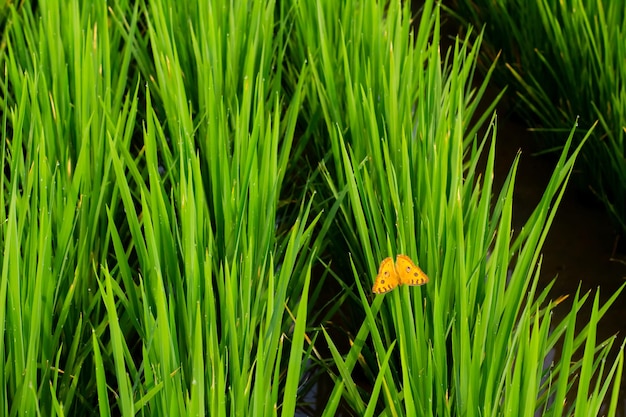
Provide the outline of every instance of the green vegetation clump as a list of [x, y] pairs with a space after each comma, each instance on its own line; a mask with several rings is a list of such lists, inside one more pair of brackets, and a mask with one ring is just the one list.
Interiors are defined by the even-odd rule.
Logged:
[[[563, 133], [576, 121], [583, 132], [598, 124], [578, 159], [577, 168], [583, 172], [576, 181], [588, 189], [603, 203], [622, 235], [626, 233], [626, 64], [626, 47], [623, 40], [626, 36], [626, 8], [619, 2], [600, 0], [570, 0], [566, 1], [546, 0], [521, 1], [517, 0], [453, 0], [450, 11], [468, 26], [483, 28], [484, 36], [482, 55], [486, 68], [500, 54], [499, 64], [495, 77], [500, 85], [507, 85], [516, 98], [515, 109], [537, 134], [538, 145], [542, 151], [562, 150], [566, 137]], [[579, 133], [574, 139], [579, 142], [583, 135]]]
[[[585, 138], [575, 147], [570, 133], [543, 198], [522, 230], [511, 233], [512, 200], [517, 160], [498, 196], [492, 188], [496, 140], [495, 102], [481, 113], [478, 108], [491, 74], [476, 88], [473, 83], [479, 48], [460, 38], [448, 51], [440, 48], [440, 8], [430, 0], [415, 14], [399, 2], [230, 1], [180, 2], [165, 0], [126, 2], [54, 0], [6, 5], [0, 14], [5, 23], [0, 46], [3, 171], [0, 175], [2, 267], [0, 271], [0, 376], [0, 414], [9, 416], [120, 415], [294, 416], [319, 374], [329, 374], [334, 384], [329, 398], [315, 413], [335, 416], [342, 399], [346, 413], [354, 415], [556, 415], [616, 413], [624, 355], [609, 363], [606, 359], [615, 339], [596, 341], [596, 325], [618, 294], [601, 306], [595, 293], [590, 321], [575, 333], [576, 315], [590, 294], [574, 294], [572, 310], [561, 323], [552, 322], [549, 288], [537, 289], [542, 245]], [[383, 296], [370, 293], [380, 259], [400, 253], [408, 254], [431, 278], [421, 287], [402, 286]], [[352, 334], [349, 349], [337, 347], [345, 334]], [[562, 346], [559, 358], [547, 363], [557, 343]], [[338, 336], [327, 330], [344, 317]]]

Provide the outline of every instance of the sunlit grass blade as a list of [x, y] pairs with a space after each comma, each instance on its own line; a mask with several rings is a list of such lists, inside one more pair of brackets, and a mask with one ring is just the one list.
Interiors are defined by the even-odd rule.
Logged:
[[102, 356], [99, 344], [99, 340], [94, 331], [92, 335], [94, 366], [95, 366], [96, 383], [98, 394], [98, 403], [100, 416], [105, 417], [110, 416], [110, 407], [109, 403], [107, 385]]
[[304, 345], [304, 336], [307, 325], [308, 291], [310, 280], [310, 268], [305, 278], [302, 294], [298, 308], [295, 325], [292, 338], [292, 345], [287, 370], [287, 375], [285, 385], [284, 400], [282, 406], [282, 413], [289, 416], [295, 413], [299, 382], [302, 375], [302, 348]]
[[[125, 354], [126, 348], [123, 334], [120, 327], [111, 281], [111, 277], [108, 272], [104, 270], [104, 281], [100, 286], [100, 290], [109, 318], [109, 329], [111, 341], [111, 346], [117, 379], [118, 394], [119, 402], [119, 408], [122, 416], [131, 416], [135, 414], [134, 405], [131, 400], [132, 396], [130, 383], [127, 376]], [[102, 363], [102, 358], [96, 358], [96, 363], [97, 369]], [[103, 382], [98, 378], [98, 384], [102, 386]], [[99, 391], [103, 388], [99, 386]]]

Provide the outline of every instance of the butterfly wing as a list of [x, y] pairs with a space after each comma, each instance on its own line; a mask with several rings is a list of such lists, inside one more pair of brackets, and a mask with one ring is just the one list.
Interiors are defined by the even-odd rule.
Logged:
[[393, 289], [400, 284], [400, 278], [397, 273], [394, 264], [393, 260], [390, 256], [382, 261], [380, 265], [378, 274], [374, 283], [372, 290], [374, 293], [379, 294], [385, 293]]
[[413, 262], [408, 256], [399, 254], [396, 260], [396, 270], [399, 277], [401, 283], [405, 285], [422, 285], [428, 283], [429, 279], [427, 275], [417, 266]]

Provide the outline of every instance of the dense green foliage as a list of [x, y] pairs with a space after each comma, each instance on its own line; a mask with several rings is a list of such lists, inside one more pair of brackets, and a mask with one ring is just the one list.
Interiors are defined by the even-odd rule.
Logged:
[[468, 27], [484, 28], [483, 57], [488, 68], [496, 55], [501, 54], [496, 78], [501, 85], [507, 85], [518, 100], [515, 109], [538, 134], [538, 143], [542, 150], [562, 149], [564, 142], [564, 132], [576, 121], [585, 130], [598, 123], [597, 127], [582, 152], [577, 166], [583, 171], [578, 182], [595, 194], [605, 206], [622, 234], [626, 233], [626, 67], [626, 45], [623, 40], [626, 36], [626, 9], [621, 2], [601, 0], [496, 0], [453, 0], [451, 9]]
[[[56, 0], [6, 5], [2, 47], [2, 193], [0, 323], [2, 327], [0, 413], [7, 416], [152, 415], [237, 416], [294, 415], [309, 386], [306, 378], [328, 372], [335, 379], [334, 391], [319, 414], [334, 415], [342, 398], [350, 415], [422, 415], [567, 415], [575, 413], [563, 399], [576, 397], [575, 415], [596, 415], [603, 405], [614, 416], [623, 358], [607, 364], [607, 352], [615, 340], [596, 341], [595, 326], [614, 299], [601, 306], [596, 295], [590, 322], [575, 334], [576, 313], [590, 294], [576, 294], [571, 312], [562, 323], [552, 323], [548, 289], [537, 289], [541, 247], [581, 146], [571, 148], [572, 130], [541, 202], [523, 230], [511, 233], [512, 197], [516, 164], [499, 194], [492, 187], [496, 126], [492, 103], [483, 114], [477, 110], [489, 77], [477, 88], [472, 87], [478, 51], [460, 38], [448, 52], [439, 46], [439, 8], [430, 0], [416, 16], [398, 2], [348, 1], [178, 2], [167, 0], [124, 2]], [[432, 277], [428, 286], [400, 288], [382, 297], [370, 293], [379, 260], [394, 253], [408, 253]], [[352, 314], [343, 331], [354, 333], [350, 350], [341, 353], [327, 329], [333, 317]], [[563, 348], [558, 361], [546, 363], [557, 343]], [[478, 129], [489, 122], [486, 136], [478, 138]], [[352, 379], [358, 365], [365, 381]]]

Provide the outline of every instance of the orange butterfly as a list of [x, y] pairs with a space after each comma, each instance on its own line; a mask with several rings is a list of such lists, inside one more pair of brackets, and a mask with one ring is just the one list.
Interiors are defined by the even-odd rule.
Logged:
[[377, 294], [381, 294], [390, 291], [399, 285], [422, 285], [429, 282], [428, 276], [417, 266], [413, 262], [408, 256], [399, 254], [396, 259], [396, 264], [393, 263], [393, 259], [389, 257], [383, 260], [380, 265], [378, 274], [375, 281], [372, 291]]

